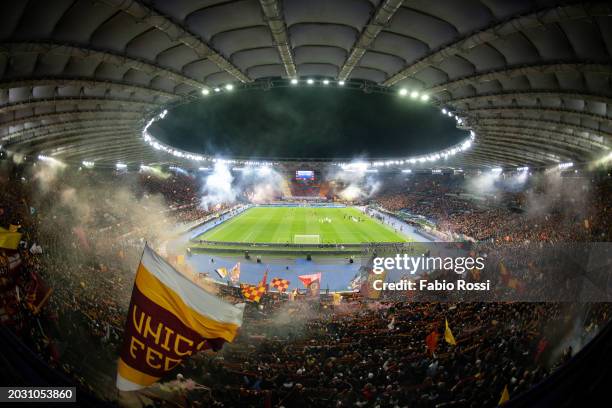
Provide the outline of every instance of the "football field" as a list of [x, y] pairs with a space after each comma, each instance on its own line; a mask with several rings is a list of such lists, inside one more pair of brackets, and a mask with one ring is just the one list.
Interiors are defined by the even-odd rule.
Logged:
[[407, 242], [406, 238], [389, 227], [353, 208], [295, 207], [254, 207], [195, 238], [195, 239], [212, 241], [256, 243], [303, 244], [319, 244], [386, 242]]

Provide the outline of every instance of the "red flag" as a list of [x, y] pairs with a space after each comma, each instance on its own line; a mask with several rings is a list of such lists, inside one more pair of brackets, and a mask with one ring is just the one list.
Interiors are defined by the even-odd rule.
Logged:
[[435, 350], [436, 350], [439, 338], [439, 334], [434, 329], [426, 338], [426, 343], [428, 351], [432, 354], [434, 354]]

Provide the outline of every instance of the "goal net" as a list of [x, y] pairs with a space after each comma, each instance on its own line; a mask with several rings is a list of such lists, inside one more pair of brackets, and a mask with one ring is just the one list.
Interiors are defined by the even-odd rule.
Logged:
[[320, 242], [320, 236], [318, 235], [300, 235], [296, 234], [295, 236], [294, 234], [294, 243], [297, 244], [319, 244]]

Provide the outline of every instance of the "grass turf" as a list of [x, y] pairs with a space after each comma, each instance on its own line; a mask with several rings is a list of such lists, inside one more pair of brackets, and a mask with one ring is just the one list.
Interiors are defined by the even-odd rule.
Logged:
[[[295, 235], [319, 235], [319, 242], [323, 244], [346, 243], [391, 242], [407, 242], [406, 238], [383, 224], [354, 208], [282, 207], [254, 207], [208, 231], [195, 239], [228, 242], [261, 243], [289, 243], [293, 244]], [[352, 217], [363, 220], [359, 222], [353, 221]], [[332, 222], [321, 222], [326, 219]]]

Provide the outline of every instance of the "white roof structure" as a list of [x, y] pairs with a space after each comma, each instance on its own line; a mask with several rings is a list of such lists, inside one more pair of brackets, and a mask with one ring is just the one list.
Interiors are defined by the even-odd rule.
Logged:
[[359, 80], [398, 90], [404, 88], [431, 96], [429, 101], [466, 119], [462, 125], [478, 134], [473, 147], [451, 159], [456, 166], [544, 166], [563, 162], [588, 160], [612, 148], [612, 3], [536, 0], [106, 0], [27, 0], [0, 2], [0, 143], [5, 149], [26, 154], [45, 154], [67, 162], [124, 163], [163, 163], [177, 161], [165, 153], [153, 149], [142, 140], [141, 131], [147, 117], [169, 103], [188, 98], [201, 98], [201, 89], [278, 78], [314, 77], [335, 80]]

